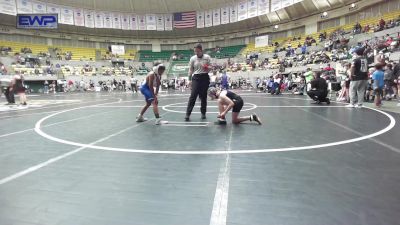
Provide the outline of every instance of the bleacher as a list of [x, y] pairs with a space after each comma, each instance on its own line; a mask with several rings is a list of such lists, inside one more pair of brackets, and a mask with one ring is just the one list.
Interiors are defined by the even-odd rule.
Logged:
[[175, 61], [180, 62], [187, 62], [189, 61], [191, 56], [193, 55], [193, 51], [191, 50], [175, 50], [177, 51], [172, 51], [172, 55], [175, 52], [178, 57]]
[[212, 49], [206, 49], [205, 52], [209, 54], [212, 58], [216, 58], [220, 59], [227, 58], [232, 58], [239, 54], [241, 50], [246, 46], [244, 45], [237, 45], [235, 46], [231, 46], [223, 47], [217, 52]]
[[[135, 60], [137, 52], [137, 50], [133, 49], [128, 49], [130, 50], [126, 50], [124, 55], [118, 55], [118, 58], [126, 60]], [[108, 56], [109, 58], [111, 57], [111, 53], [107, 50], [109, 49], [100, 49], [101, 58], [102, 60], [104, 56]]]
[[16, 53], [20, 53], [22, 48], [28, 48], [32, 50], [32, 54], [36, 55], [37, 54], [41, 52], [46, 53], [48, 52], [48, 47], [47, 45], [37, 44], [25, 43], [19, 42], [15, 42], [0, 40], [0, 46], [4, 46], [11, 47], [12, 51], [8, 53], [11, 55], [13, 55]]
[[[250, 43], [243, 49], [242, 54], [243, 55], [245, 55], [258, 52], [261, 53], [265, 52], [270, 53], [274, 51], [275, 50], [275, 46], [270, 46], [270, 45], [262, 47], [260, 47], [256, 48], [255, 43]], [[276, 42], [280, 43], [279, 40], [274, 40], [274, 44]]]
[[[139, 61], [142, 62], [151, 62], [159, 60], [164, 60], [166, 61], [170, 59], [174, 53], [178, 56], [176, 60], [173, 61], [182, 62], [188, 62], [193, 54], [193, 50], [169, 50], [158, 52], [154, 52], [147, 50], [142, 50], [138, 52], [139, 54]], [[244, 45], [235, 45], [237, 46], [232, 46], [222, 47], [220, 51], [218, 52], [214, 50], [216, 49], [205, 49], [204, 52], [208, 54], [213, 58], [219, 58], [217, 59], [228, 58], [232, 58], [239, 54], [241, 50], [246, 46]]]
[[172, 61], [167, 69], [167, 76], [178, 77], [183, 76], [187, 76], [189, 71], [189, 66], [187, 61]]
[[151, 62], [159, 60], [164, 60], [166, 61], [170, 59], [172, 52], [173, 51], [168, 51], [154, 52], [150, 50], [141, 50], [137, 53], [139, 53], [139, 61], [142, 62]]
[[74, 47], [58, 46], [53, 46], [60, 49], [61, 49], [61, 54], [64, 55], [64, 53], [69, 52], [73, 53], [72, 54], [71, 60], [77, 61], [84, 60], [93, 60], [93, 62], [96, 58], [96, 50], [93, 48]]
[[[371, 25], [371, 33], [374, 25], [378, 24], [379, 20], [382, 18], [387, 22], [390, 20], [395, 20], [400, 16], [400, 11], [395, 11], [376, 17], [367, 18], [363, 20], [359, 21], [361, 26], [363, 27], [367, 25]], [[308, 35], [313, 38], [319, 43], [319, 34], [325, 32], [326, 32], [328, 36], [333, 32], [337, 31], [338, 29], [342, 29], [347, 32], [351, 32], [353, 28], [356, 23], [351, 23], [341, 26], [337, 26], [328, 28], [312, 34]], [[271, 46], [262, 47], [258, 48], [255, 47], [255, 43], [249, 43], [242, 52], [243, 55], [245, 55], [258, 52], [261, 53], [265, 52], [270, 53], [274, 52], [275, 47]], [[288, 37], [286, 38], [273, 40], [272, 43], [278, 42], [282, 46], [286, 47], [290, 44], [293, 47], [297, 47], [300, 43], [300, 45], [304, 44], [305, 39], [305, 35], [302, 35], [301, 40], [289, 41], [294, 37]]]

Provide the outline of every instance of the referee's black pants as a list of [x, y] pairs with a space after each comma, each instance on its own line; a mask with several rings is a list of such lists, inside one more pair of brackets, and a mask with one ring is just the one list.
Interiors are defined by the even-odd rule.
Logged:
[[190, 116], [195, 105], [196, 100], [198, 96], [200, 97], [201, 101], [201, 112], [203, 115], [206, 114], [207, 106], [207, 93], [210, 83], [210, 78], [208, 74], [204, 73], [205, 74], [199, 74], [193, 75], [192, 79], [191, 90], [191, 94], [188, 103], [187, 107], [186, 116]]
[[10, 87], [6, 87], [8, 88], [4, 91], [6, 92], [4, 93], [8, 103], [15, 103], [14, 92], [12, 91], [10, 91]]

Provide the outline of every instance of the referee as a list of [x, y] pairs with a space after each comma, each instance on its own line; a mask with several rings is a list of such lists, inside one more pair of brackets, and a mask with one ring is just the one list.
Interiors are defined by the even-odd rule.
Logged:
[[210, 78], [208, 74], [210, 70], [210, 63], [211, 59], [209, 55], [203, 53], [202, 44], [196, 44], [194, 48], [194, 53], [197, 55], [192, 56], [189, 63], [189, 81], [191, 81], [191, 94], [188, 102], [186, 114], [185, 121], [190, 121], [190, 116], [194, 107], [198, 95], [201, 100], [201, 115], [202, 113], [201, 119], [206, 119], [207, 101], [207, 91], [209, 87], [210, 83]]

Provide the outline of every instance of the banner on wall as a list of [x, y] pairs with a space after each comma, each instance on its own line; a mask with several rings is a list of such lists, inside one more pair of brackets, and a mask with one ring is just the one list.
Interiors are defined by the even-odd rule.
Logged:
[[138, 30], [138, 19], [136, 14], [131, 14], [130, 17], [130, 30]]
[[121, 29], [121, 15], [118, 13], [113, 13], [112, 16], [112, 27], [115, 29]]
[[130, 28], [130, 23], [129, 25], [130, 20], [129, 15], [126, 14], [122, 14], [121, 17], [121, 26], [122, 30], [129, 30]]
[[269, 0], [258, 0], [258, 16], [268, 14], [269, 12], [269, 4], [270, 4]]
[[94, 11], [92, 10], [84, 10], [85, 23], [85, 27], [92, 28], [96, 27], [95, 26], [95, 18]]
[[16, 3], [15, 0], [0, 0], [0, 13], [11, 15], [16, 15], [17, 13]]
[[110, 29], [113, 28], [112, 17], [111, 13], [107, 12], [104, 12], [104, 14], [103, 27], [106, 28]]
[[139, 27], [138, 25], [139, 30], [146, 30], [146, 20], [145, 15], [138, 15], [138, 19]]
[[58, 15], [58, 18], [60, 18], [61, 10], [59, 6], [57, 5], [51, 4], [47, 4], [47, 13], [56, 14]]
[[75, 10], [74, 8], [74, 24], [77, 26], [82, 26], [86, 25], [84, 23], [84, 14], [82, 9], [80, 9], [76, 8]]
[[257, 16], [258, 14], [258, 1], [256, 0], [248, 0], [247, 4], [248, 6], [248, 17], [246, 18], [252, 18]]
[[162, 15], [158, 14], [157, 16], [156, 14], [156, 23], [157, 31], [164, 31], [165, 29], [164, 19], [164, 15]]
[[46, 4], [42, 2], [34, 1], [32, 1], [32, 12], [35, 13], [46, 13], [47, 9], [46, 8]]
[[282, 4], [281, 0], [271, 0], [271, 12], [277, 11], [281, 9], [282, 8]]
[[21, 14], [26, 13], [32, 13], [32, 2], [29, 0], [17, 0], [17, 12]]
[[165, 30], [168, 31], [172, 31], [173, 29], [173, 19], [172, 21], [173, 15], [171, 14], [167, 14], [166, 16], [165, 14], [164, 20], [165, 18], [164, 24], [165, 22]]
[[197, 13], [196, 11], [197, 19], [197, 28], [204, 28], [205, 21], [204, 16], [205, 16], [205, 12], [203, 11], [198, 11]]
[[213, 10], [208, 10], [206, 11], [205, 12], [205, 27], [211, 27], [212, 25], [212, 18]]
[[59, 23], [63, 24], [74, 25], [74, 13], [73, 8], [67, 7], [62, 7], [61, 10], [61, 14], [59, 19]]
[[237, 5], [234, 5], [230, 7], [230, 23], [238, 22], [237, 21]]
[[221, 24], [221, 21], [220, 8], [216, 9], [214, 9], [213, 12], [213, 26], [217, 26]]
[[242, 1], [238, 3], [238, 14], [237, 21], [241, 21], [247, 19], [248, 17], [247, 5], [247, 1]]
[[255, 38], [255, 46], [256, 48], [268, 46], [269, 45], [268, 40], [269, 42], [269, 36], [267, 35], [263, 35], [265, 36], [260, 36]]
[[104, 25], [104, 14], [101, 12], [95, 12], [95, 17], [94, 19], [95, 23], [95, 27], [98, 28], [102, 28], [104, 27], [103, 23]]
[[146, 30], [157, 30], [156, 23], [156, 18], [155, 14], [146, 14]]
[[229, 22], [229, 14], [230, 8], [228, 7], [225, 7], [221, 8], [221, 24], [228, 24]]
[[282, 6], [280, 7], [284, 8], [294, 4], [294, 1], [292, 0], [282, 0], [282, 4], [281, 2]]
[[[125, 53], [125, 46], [123, 45], [111, 45], [111, 50], [112, 54], [119, 55], [124, 55]], [[121, 17], [122, 19], [122, 16]]]

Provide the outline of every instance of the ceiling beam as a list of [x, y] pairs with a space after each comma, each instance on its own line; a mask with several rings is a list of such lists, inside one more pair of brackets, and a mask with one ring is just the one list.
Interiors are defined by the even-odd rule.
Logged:
[[166, 0], [162, 0], [165, 10], [164, 12], [169, 13], [171, 13], [169, 10], [168, 6], [166, 2]]
[[133, 5], [133, 0], [130, 0], [129, 2], [130, 4], [131, 12], [135, 12], [134, 3]]
[[202, 10], [202, 8], [200, 4], [199, 0], [195, 0], [197, 4], [198, 8], [198, 10]]
[[311, 1], [317, 9], [318, 11], [322, 11], [321, 10], [318, 3], [317, 4], [315, 0], [311, 0]]

